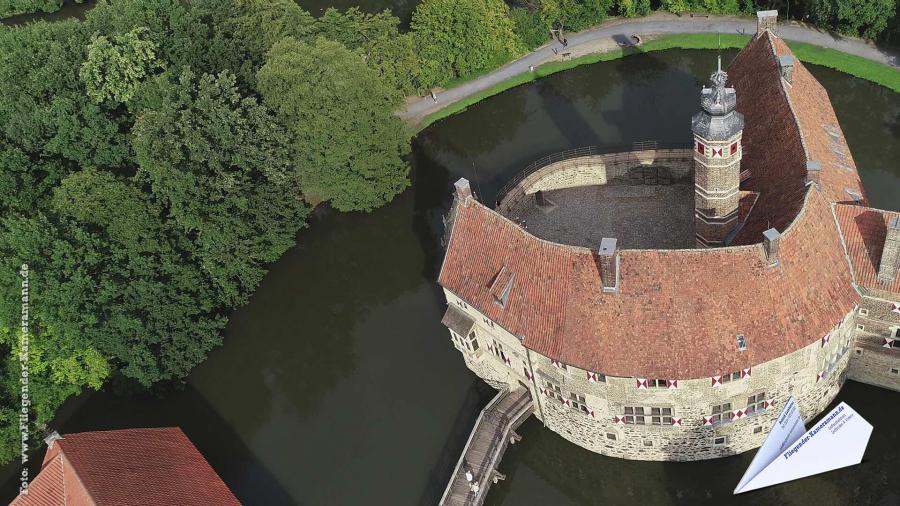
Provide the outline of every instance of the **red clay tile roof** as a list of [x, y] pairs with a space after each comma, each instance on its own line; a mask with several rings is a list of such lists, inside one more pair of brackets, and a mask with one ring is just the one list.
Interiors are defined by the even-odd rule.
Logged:
[[[48, 450], [42, 470], [32, 483], [32, 487], [38, 486], [42, 496], [54, 498], [64, 495], [68, 506], [86, 505], [111, 506], [165, 505], [198, 506], [219, 505], [224, 506], [241, 505], [195, 447], [179, 428], [146, 428], [69, 434], [54, 443], [54, 448]], [[62, 504], [57, 502], [45, 502], [30, 492], [28, 496], [20, 496], [13, 504], [23, 506]]]
[[739, 223], [743, 223], [747, 220], [753, 209], [758, 199], [759, 195], [758, 193], [749, 191], [739, 191], [739, 208], [738, 219]]
[[28, 494], [18, 496], [11, 502], [9, 506], [67, 506], [64, 491], [63, 456], [57, 456], [45, 462], [40, 472], [29, 485]]
[[826, 92], [800, 61], [795, 58], [792, 85], [782, 84], [777, 57], [792, 54], [782, 40], [766, 32], [748, 43], [728, 69], [729, 83], [737, 89], [737, 108], [745, 117], [745, 127], [742, 138], [745, 154], [742, 160], [742, 170], [750, 169], [752, 177], [742, 185], [742, 189], [759, 192], [760, 196], [752, 215], [735, 239], [734, 244], [754, 244], [759, 242], [763, 230], [773, 227], [782, 232], [796, 217], [803, 200], [807, 160], [821, 161], [820, 187], [829, 202], [849, 201], [848, 189], [865, 197], [852, 157]]
[[[748, 148], [744, 159], [753, 173], [744, 190], [760, 194], [736, 242], [750, 245], [704, 250], [620, 250], [620, 286], [618, 294], [602, 294], [596, 251], [539, 240], [497, 213], [470, 198], [458, 204], [448, 249], [438, 282], [522, 340], [525, 346], [546, 356], [577, 367], [610, 375], [678, 379], [700, 378], [739, 370], [788, 354], [814, 342], [834, 328], [858, 301], [830, 203], [843, 199], [843, 186], [851, 186], [862, 194], [853, 164], [825, 92], [800, 63], [796, 63], [793, 86], [785, 93], [777, 64], [777, 56], [790, 51], [768, 32], [750, 42], [729, 69], [738, 94], [738, 108], [746, 117], [743, 141]], [[493, 304], [489, 291], [494, 276], [504, 266], [516, 276], [506, 309]], [[782, 232], [779, 267], [768, 268], [760, 242], [762, 231], [771, 226]], [[804, 185], [808, 149], [811, 158], [823, 161], [820, 189]], [[852, 174], [838, 173], [833, 145], [844, 150], [843, 160]], [[746, 336], [747, 351], [739, 352], [736, 340], [738, 333]]]
[[877, 275], [889, 220], [900, 215], [900, 213], [880, 210], [862, 206], [839, 204], [835, 206], [835, 212], [851, 261], [857, 284], [865, 288], [900, 293], [900, 275], [891, 283], [883, 283], [877, 280]]

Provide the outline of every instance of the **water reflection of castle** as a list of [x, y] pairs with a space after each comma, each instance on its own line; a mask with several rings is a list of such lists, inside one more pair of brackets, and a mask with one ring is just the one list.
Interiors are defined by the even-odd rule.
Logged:
[[807, 421], [824, 410], [847, 378], [900, 391], [900, 214], [869, 208], [851, 155], [826, 92], [775, 33], [775, 12], [760, 13], [757, 33], [725, 71], [717, 70], [701, 95], [701, 110], [692, 120], [693, 144], [689, 147], [644, 146], [626, 153], [583, 152], [546, 160], [504, 193], [495, 211], [478, 202], [465, 179], [457, 182], [446, 255], [439, 278], [449, 304], [444, 320], [469, 369], [497, 388], [528, 389], [536, 416], [550, 429], [586, 449], [607, 455], [646, 460], [697, 460], [734, 454], [760, 446], [785, 400], [795, 396]]

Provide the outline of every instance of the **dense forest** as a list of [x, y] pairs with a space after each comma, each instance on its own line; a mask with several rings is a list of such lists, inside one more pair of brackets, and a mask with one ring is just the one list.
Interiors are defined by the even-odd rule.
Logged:
[[[814, 23], [818, 26], [844, 34], [878, 40], [894, 44], [900, 43], [900, 22], [895, 15], [897, 0], [604, 0], [506, 0], [511, 9], [508, 14], [515, 24], [517, 36], [529, 46], [539, 45], [548, 40], [548, 28], [563, 28], [568, 31], [577, 31], [601, 22], [608, 16], [634, 17], [648, 14], [653, 10], [664, 10], [675, 13], [711, 13], [721, 15], [751, 15], [757, 10], [778, 9], [781, 15]], [[56, 11], [64, 4], [64, 0], [0, 0], [0, 18], [23, 13]], [[458, 3], [480, 10], [497, 2], [465, 0]], [[422, 3], [440, 3], [427, 0]], [[84, 0], [72, 0], [80, 4]]]
[[[325, 203], [340, 211], [370, 211], [382, 206], [408, 187], [410, 131], [394, 114], [408, 96], [484, 73], [549, 40], [551, 29], [579, 30], [600, 22], [608, 15], [639, 16], [651, 11], [649, 0], [533, 0], [509, 5], [502, 0], [424, 0], [415, 11], [407, 31], [389, 11], [377, 14], [330, 9], [317, 19], [289, 0], [99, 0], [83, 19], [0, 28], [0, 345], [4, 357], [0, 390], [0, 460], [7, 461], [19, 453], [20, 356], [27, 355], [30, 420], [35, 431], [43, 430], [65, 398], [112, 382], [119, 389], [144, 389], [181, 380], [219, 344], [229, 312], [248, 301], [270, 264], [292, 246], [313, 204]], [[816, 0], [822, 20], [871, 37], [884, 29], [895, 0], [864, 0], [847, 12], [844, 0]], [[756, 6], [742, 0], [665, 0], [668, 9], [749, 12]], [[0, 0], [0, 13], [38, 8], [52, 9], [59, 1]], [[28, 268], [28, 349], [23, 347], [23, 264]]]
[[388, 14], [368, 15], [355, 10], [313, 18], [290, 0], [195, 0], [188, 6], [179, 0], [111, 0], [98, 2], [85, 19], [0, 29], [0, 304], [0, 345], [4, 350], [0, 456], [5, 462], [17, 454], [20, 377], [21, 265], [28, 264], [29, 304], [28, 379], [32, 420], [39, 430], [67, 397], [114, 380], [120, 385], [140, 388], [183, 378], [221, 339], [229, 311], [246, 302], [270, 264], [291, 247], [310, 210], [307, 202], [327, 201], [340, 210], [370, 210], [383, 205], [408, 186], [409, 132], [393, 114], [411, 84], [403, 65], [413, 49], [398, 33], [398, 20]]

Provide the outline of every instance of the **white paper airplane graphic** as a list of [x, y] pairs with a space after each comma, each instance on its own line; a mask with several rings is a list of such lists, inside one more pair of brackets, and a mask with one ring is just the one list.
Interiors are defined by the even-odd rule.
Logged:
[[734, 491], [737, 494], [860, 463], [872, 431], [873, 427], [848, 405], [842, 402], [807, 432], [795, 401], [792, 397], [784, 408], [773, 428]]

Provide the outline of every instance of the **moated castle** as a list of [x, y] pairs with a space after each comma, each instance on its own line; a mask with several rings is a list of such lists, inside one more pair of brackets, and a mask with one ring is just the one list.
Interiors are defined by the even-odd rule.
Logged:
[[574, 443], [603, 455], [646, 460], [693, 460], [727, 456], [760, 446], [784, 403], [793, 395], [806, 421], [816, 416], [832, 401], [847, 378], [900, 391], [900, 214], [870, 208], [845, 139], [825, 90], [775, 34], [775, 13], [759, 13], [758, 32], [724, 72], [720, 66], [700, 95], [700, 109], [691, 122], [694, 142], [689, 146], [642, 145], [626, 151], [578, 150], [536, 163], [501, 194], [495, 210], [479, 202], [465, 179], [456, 182], [454, 203], [449, 216], [447, 252], [439, 277], [449, 305], [443, 321], [469, 369], [498, 389], [528, 389], [534, 414], [549, 428]]

